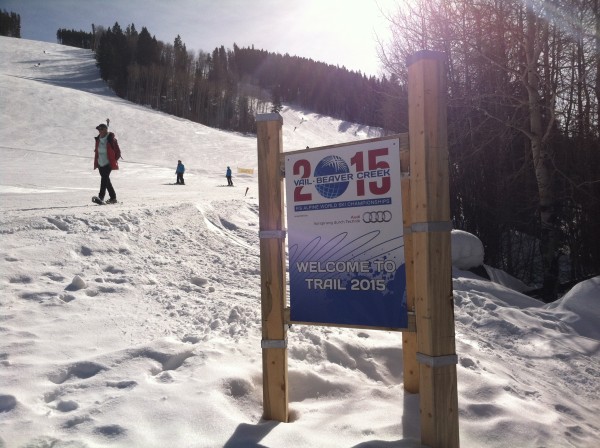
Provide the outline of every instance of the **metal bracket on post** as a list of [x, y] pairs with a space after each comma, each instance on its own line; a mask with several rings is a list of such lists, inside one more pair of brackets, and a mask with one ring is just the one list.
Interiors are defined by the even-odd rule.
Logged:
[[458, 364], [458, 357], [456, 354], [448, 355], [436, 356], [432, 356], [420, 353], [417, 353], [417, 359], [418, 363], [426, 365], [430, 367], [439, 367]]
[[280, 161], [280, 174], [282, 178], [285, 178], [285, 158], [282, 157]]
[[267, 113], [263, 114], [258, 114], [255, 119], [258, 122], [274, 121], [278, 121], [283, 122], [283, 120], [282, 116], [278, 113]]
[[281, 349], [286, 349], [288, 344], [287, 343], [287, 339], [279, 340], [263, 340], [265, 339], [261, 340], [261, 348], [264, 349], [274, 349], [272, 348]]
[[424, 222], [412, 223], [411, 228], [411, 233], [420, 233], [441, 232], [452, 231], [452, 221], [439, 221], [437, 222]]
[[260, 231], [259, 232], [259, 238], [262, 239], [285, 239], [286, 237], [286, 230], [262, 230]]

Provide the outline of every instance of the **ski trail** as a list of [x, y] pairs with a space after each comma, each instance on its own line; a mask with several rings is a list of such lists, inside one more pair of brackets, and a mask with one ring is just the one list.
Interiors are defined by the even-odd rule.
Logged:
[[208, 230], [230, 240], [237, 245], [246, 249], [253, 249], [251, 246], [231, 232], [225, 232], [218, 226], [211, 221], [208, 217], [204, 209], [198, 203], [194, 205], [201, 214]]

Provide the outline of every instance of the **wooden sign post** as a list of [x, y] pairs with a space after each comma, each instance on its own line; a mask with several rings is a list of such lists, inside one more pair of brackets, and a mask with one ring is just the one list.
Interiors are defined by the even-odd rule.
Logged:
[[282, 117], [278, 114], [262, 114], [257, 116], [259, 191], [260, 214], [259, 220], [261, 280], [262, 348], [263, 370], [263, 406], [265, 419], [288, 422], [288, 368], [287, 339], [285, 317], [286, 292], [285, 245], [283, 183], [280, 158], [283, 149], [282, 136]]
[[[406, 273], [406, 286], [407, 308], [409, 313], [415, 313], [414, 287], [414, 266], [411, 222], [410, 171], [410, 155], [408, 138], [408, 134], [403, 134], [401, 147], [405, 148], [401, 153], [401, 161], [402, 179], [401, 183], [403, 214], [405, 263]], [[417, 333], [414, 331], [402, 331], [403, 372], [404, 390], [409, 393], [419, 393], [419, 365], [416, 358], [417, 348]]]
[[[423, 51], [408, 58], [409, 130], [408, 138], [409, 156], [407, 162], [406, 137], [400, 138], [400, 171], [404, 173], [402, 181], [407, 308], [416, 314], [416, 334], [405, 331], [403, 337], [405, 391], [420, 393], [421, 444], [435, 448], [459, 446], [458, 408], [455, 342], [454, 311], [451, 270], [450, 219], [445, 66], [443, 53]], [[286, 262], [284, 221], [282, 117], [278, 114], [257, 115], [262, 327], [263, 391], [264, 419], [288, 422], [288, 372], [286, 324], [291, 321], [286, 309]], [[307, 179], [313, 172], [307, 168], [309, 160], [302, 159], [300, 165]], [[312, 182], [299, 183], [296, 188], [307, 188]], [[341, 176], [349, 182], [351, 178], [345, 171]], [[410, 177], [406, 176], [410, 164]], [[395, 201], [391, 196], [385, 200]]]
[[447, 132], [446, 91], [446, 77], [443, 53], [422, 50], [407, 59], [408, 74], [409, 134], [411, 178], [411, 230], [414, 259], [414, 287], [417, 327], [417, 357], [420, 373], [419, 385], [420, 401], [421, 443], [434, 448], [459, 446], [459, 437], [454, 315], [451, 264], [449, 186]]

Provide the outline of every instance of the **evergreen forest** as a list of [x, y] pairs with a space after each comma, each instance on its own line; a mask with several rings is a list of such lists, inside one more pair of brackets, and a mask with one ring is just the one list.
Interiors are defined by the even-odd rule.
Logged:
[[56, 34], [57, 42], [63, 45], [65, 45], [87, 49], [91, 49], [92, 47], [93, 37], [92, 33], [81, 30], [78, 31], [65, 29], [59, 29]]
[[255, 132], [255, 114], [278, 109], [282, 103], [292, 103], [315, 112], [366, 125], [382, 127], [392, 132], [406, 131], [406, 117], [400, 112], [405, 109], [396, 99], [405, 96], [401, 84], [385, 78], [379, 79], [309, 59], [272, 53], [252, 48], [241, 48], [234, 44], [231, 50], [222, 46], [209, 53], [189, 51], [178, 35], [172, 45], [159, 41], [144, 27], [138, 32], [132, 23], [124, 30], [116, 23], [109, 29], [93, 27], [93, 44], [102, 79], [108, 82], [118, 95], [131, 101], [210, 126], [240, 132]]
[[7, 11], [3, 9], [0, 12], [0, 35], [5, 36], [19, 38], [21, 37], [21, 22], [20, 15], [16, 13]]

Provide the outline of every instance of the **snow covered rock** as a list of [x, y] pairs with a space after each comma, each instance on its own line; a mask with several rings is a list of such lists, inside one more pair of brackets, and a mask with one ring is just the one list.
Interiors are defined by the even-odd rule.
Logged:
[[209, 281], [205, 278], [200, 276], [193, 275], [190, 279], [190, 282], [195, 285], [198, 286], [205, 286], [208, 282]]
[[452, 265], [462, 270], [468, 270], [483, 265], [484, 257], [484, 250], [482, 242], [478, 237], [470, 233], [460, 230], [452, 230], [451, 237]]
[[86, 282], [78, 275], [77, 276], [76, 274], [71, 283], [66, 289], [70, 291], [76, 291], [81, 289], [85, 289], [87, 286]]

